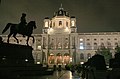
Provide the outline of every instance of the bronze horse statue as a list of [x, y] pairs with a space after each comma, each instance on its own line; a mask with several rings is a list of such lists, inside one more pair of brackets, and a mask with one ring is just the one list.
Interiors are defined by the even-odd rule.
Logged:
[[17, 34], [21, 34], [27, 36], [27, 43], [26, 44], [28, 45], [29, 38], [32, 37], [33, 39], [33, 44], [35, 40], [34, 38], [31, 34], [33, 33], [33, 29], [36, 29], [36, 25], [35, 21], [30, 21], [25, 27], [24, 29], [23, 27], [23, 31], [21, 30], [19, 30], [18, 26], [20, 25], [18, 24], [8, 23], [4, 29], [3, 28], [2, 34], [5, 33], [10, 27], [10, 32], [8, 36], [7, 42], [9, 43], [9, 39], [11, 36], [12, 34], [13, 36], [17, 41], [17, 43], [19, 43], [18, 39], [16, 37]]

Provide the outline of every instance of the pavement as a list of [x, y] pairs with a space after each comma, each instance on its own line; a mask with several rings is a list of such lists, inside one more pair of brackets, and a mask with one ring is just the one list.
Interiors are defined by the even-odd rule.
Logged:
[[20, 79], [83, 79], [81, 78], [80, 77], [77, 73], [73, 73], [72, 75], [71, 71], [63, 70], [61, 71], [56, 71], [52, 74], [54, 75], [48, 75], [40, 77], [39, 76], [35, 77], [24, 77]]

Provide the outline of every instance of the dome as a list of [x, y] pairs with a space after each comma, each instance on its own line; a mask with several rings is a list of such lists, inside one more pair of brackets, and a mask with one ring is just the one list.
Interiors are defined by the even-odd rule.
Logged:
[[71, 16], [71, 18], [75, 18], [75, 16]]
[[54, 16], [65, 16], [69, 17], [69, 13], [66, 11], [61, 7], [61, 9], [60, 7], [58, 11], [54, 13]]
[[44, 19], [49, 19], [49, 17], [45, 17]]

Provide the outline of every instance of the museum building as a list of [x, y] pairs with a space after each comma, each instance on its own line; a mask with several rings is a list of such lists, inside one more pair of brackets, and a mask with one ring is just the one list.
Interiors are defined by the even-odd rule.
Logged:
[[[36, 64], [45, 63], [52, 65], [56, 64], [56, 65], [60, 64], [63, 65], [71, 63], [77, 64], [78, 63], [87, 61], [90, 58], [94, 55], [96, 54], [97, 49], [101, 47], [101, 46], [105, 46], [105, 47], [110, 49], [113, 57], [114, 57], [114, 50], [116, 46], [120, 44], [120, 32], [103, 32], [85, 33], [78, 33], [77, 30], [76, 20], [75, 16], [70, 16], [68, 12], [66, 11], [61, 7], [60, 7], [58, 11], [53, 14], [55, 15], [51, 18], [47, 17], [44, 18], [44, 24], [42, 30], [42, 34], [33, 34], [33, 35], [35, 38], [35, 43], [32, 43], [32, 39], [29, 40], [29, 45], [33, 47], [33, 56]], [[17, 35], [17, 37], [19, 40], [19, 44], [24, 45], [26, 45], [26, 36], [24, 39], [21, 35]], [[12, 36], [10, 39], [10, 43], [12, 43], [17, 44], [15, 39]], [[7, 40], [7, 35], [0, 35], [3, 37], [3, 41], [6, 42]]]

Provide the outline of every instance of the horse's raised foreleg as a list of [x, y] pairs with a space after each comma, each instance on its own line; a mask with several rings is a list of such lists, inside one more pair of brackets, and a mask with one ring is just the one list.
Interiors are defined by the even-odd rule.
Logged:
[[32, 37], [33, 39], [33, 44], [35, 41], [34, 36], [28, 36], [27, 41], [27, 45], [29, 45], [28, 42], [29, 42], [29, 38]]
[[7, 43], [9, 43], [9, 38], [10, 38], [12, 34], [11, 32], [8, 36]]
[[16, 32], [13, 36], [17, 41], [18, 44], [19, 42], [19, 41], [16, 37]]

